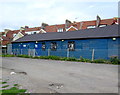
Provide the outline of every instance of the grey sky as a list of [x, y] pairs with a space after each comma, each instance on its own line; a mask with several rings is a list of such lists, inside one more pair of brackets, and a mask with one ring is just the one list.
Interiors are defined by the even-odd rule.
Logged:
[[22, 26], [28, 25], [30, 27], [36, 27], [40, 26], [42, 22], [48, 23], [50, 25], [57, 24], [61, 24], [65, 23], [65, 19], [68, 19], [72, 21], [79, 21], [94, 20], [96, 19], [96, 15], [98, 15], [103, 19], [118, 17], [118, 2], [119, 0], [80, 0], [0, 0], [0, 13], [1, 11], [0, 20], [0, 31], [2, 31], [5, 29], [18, 29]]

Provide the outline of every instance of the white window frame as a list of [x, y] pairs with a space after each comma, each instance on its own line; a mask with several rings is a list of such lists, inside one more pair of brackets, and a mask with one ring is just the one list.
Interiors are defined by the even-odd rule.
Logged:
[[58, 28], [57, 32], [63, 32], [63, 28]]

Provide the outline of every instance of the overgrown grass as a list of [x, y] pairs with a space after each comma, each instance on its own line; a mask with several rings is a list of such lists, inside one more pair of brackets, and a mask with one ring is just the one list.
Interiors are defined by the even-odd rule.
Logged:
[[10, 86], [8, 85], [4, 85], [6, 86], [2, 86], [2, 88], [5, 88]]
[[7, 82], [2, 82], [2, 84], [6, 84], [5, 86], [0, 87], [4, 89], [2, 90], [0, 90], [0, 95], [30, 95], [25, 93], [27, 90], [25, 89], [21, 89], [17, 88], [19, 87], [19, 84], [14, 84], [14, 87], [9, 88], [11, 89], [5, 89], [10, 86], [8, 85], [7, 84]]
[[14, 84], [15, 87], [19, 87], [21, 85], [18, 84]]
[[2, 55], [2, 57], [15, 57], [15, 55], [10, 55], [6, 54], [8, 55]]
[[2, 95], [25, 95], [26, 89], [20, 89], [16, 87], [11, 87], [13, 88], [7, 89], [2, 90]]
[[[70, 61], [83, 62], [95, 63], [99, 63], [112, 64], [120, 65], [120, 59], [119, 59], [116, 57], [112, 57], [108, 60], [102, 59], [97, 59], [92, 61], [92, 60], [81, 57], [79, 59], [71, 57], [68, 58], [66, 57], [51, 56], [36, 56], [34, 57], [26, 55], [17, 55], [16, 57], [30, 58], [37, 59], [44, 59], [57, 60], [66, 61]], [[15, 55], [3, 55], [3, 57], [15, 57]]]
[[1, 82], [0, 84], [6, 84], [8, 82]]

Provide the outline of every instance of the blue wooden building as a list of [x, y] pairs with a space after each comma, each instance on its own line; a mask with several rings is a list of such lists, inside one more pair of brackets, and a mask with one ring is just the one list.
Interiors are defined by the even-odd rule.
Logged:
[[59, 32], [53, 33], [49, 33], [37, 34], [27, 35], [13, 42], [12, 43], [13, 54], [20, 54], [29, 55], [30, 51], [35, 53], [35, 56], [45, 56], [52, 55], [66, 57], [71, 57], [80, 58], [81, 55], [84, 58], [93, 59], [91, 58], [98, 59], [108, 59], [112, 56], [116, 56], [120, 58], [120, 52], [119, 54], [120, 46], [120, 35], [119, 31], [120, 25], [111, 25], [104, 27], [100, 27], [92, 29], [87, 29], [75, 31], [66, 32], [58, 33]]

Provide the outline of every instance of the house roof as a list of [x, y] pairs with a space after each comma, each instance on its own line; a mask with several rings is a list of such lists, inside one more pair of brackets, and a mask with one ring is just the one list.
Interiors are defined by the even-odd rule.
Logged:
[[2, 36], [2, 39], [6, 41], [10, 41], [10, 39], [8, 37]]
[[58, 33], [60, 32], [53, 32], [49, 33], [37, 34], [27, 35], [13, 42], [22, 42], [35, 41], [39, 41], [54, 40], [58, 40], [73, 39], [79, 39], [94, 38], [98, 38], [113, 37], [120, 37], [120, 34], [118, 34], [118, 28], [120, 28], [120, 25], [109, 25], [105, 27], [100, 27], [92, 29], [85, 29], [76, 31], [66, 32]]

